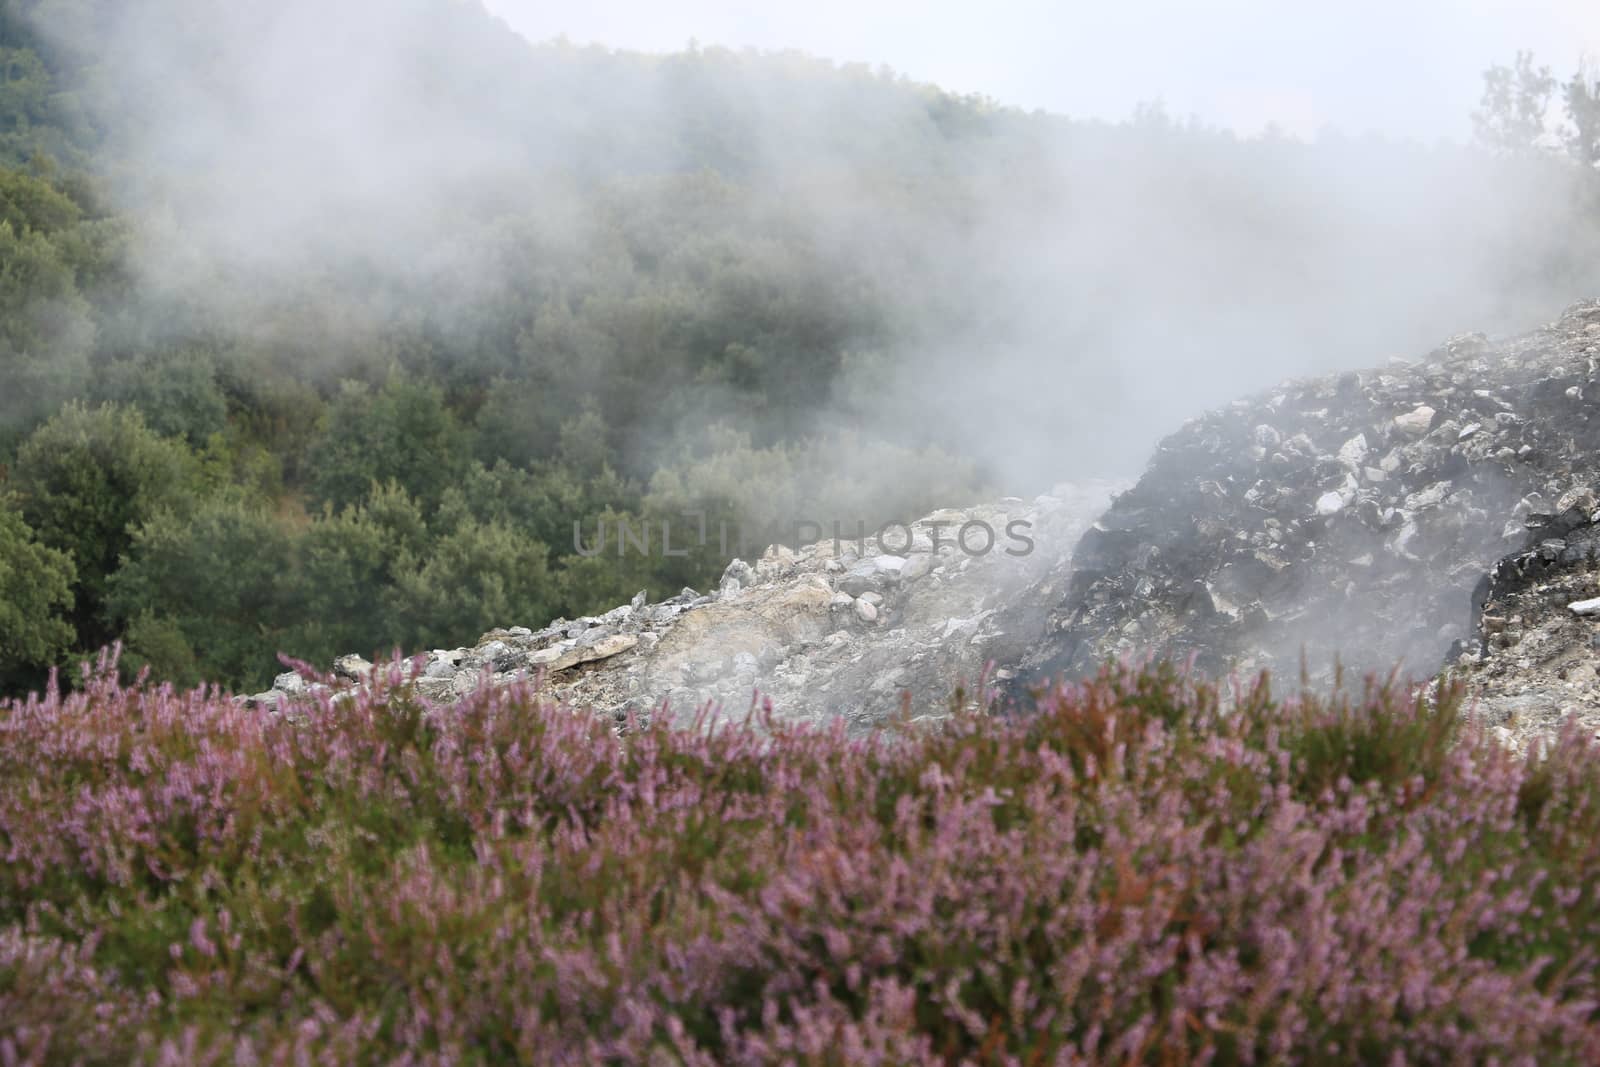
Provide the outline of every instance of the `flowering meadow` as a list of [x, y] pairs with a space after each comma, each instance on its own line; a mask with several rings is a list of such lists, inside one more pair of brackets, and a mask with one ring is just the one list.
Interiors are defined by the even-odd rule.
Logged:
[[613, 724], [537, 700], [531, 689], [485, 690], [444, 709], [421, 704], [396, 663], [372, 693], [271, 714], [237, 706], [220, 693], [119, 684], [109, 655], [74, 690], [0, 708], [0, 1063], [1155, 1064], [1315, 1063], [1600, 1063], [1600, 758], [1575, 734], [1530, 763], [1461, 725], [1459, 693], [1419, 700], [1400, 687], [1369, 684], [1361, 696], [1278, 698], [1263, 681], [1220, 692], [1170, 666], [1109, 670], [1094, 683], [1044, 694], [1037, 712], [890, 728], [868, 739], [765, 719], [709, 730]]

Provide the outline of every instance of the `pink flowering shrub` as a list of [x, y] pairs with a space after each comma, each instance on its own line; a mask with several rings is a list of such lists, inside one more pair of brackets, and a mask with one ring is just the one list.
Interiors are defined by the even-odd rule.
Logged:
[[576, 1064], [1600, 1063], [1600, 760], [1575, 733], [1542, 761], [1523, 762], [1459, 726], [1456, 694], [1432, 702], [1373, 685], [1359, 698], [1277, 700], [1258, 682], [1220, 711], [1217, 691], [1169, 667], [1108, 672], [1093, 684], [1046, 694], [1036, 715], [956, 718], [936, 730], [892, 730], [867, 740], [772, 722], [698, 731], [640, 728], [620, 737], [595, 717], [539, 702], [530, 690], [483, 691], [445, 709], [414, 698], [397, 663], [372, 695], [307, 704], [284, 716], [242, 709], [218, 693], [118, 686], [108, 656], [74, 693], [0, 706], [0, 1063], [522, 1062]]

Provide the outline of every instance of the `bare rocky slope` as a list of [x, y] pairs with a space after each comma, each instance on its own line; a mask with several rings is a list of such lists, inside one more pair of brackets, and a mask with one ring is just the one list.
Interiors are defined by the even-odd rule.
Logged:
[[[1550, 732], [1572, 712], [1590, 729], [1600, 725], [1600, 685], [1596, 678], [1597, 583], [1600, 522], [1600, 302], [1587, 302], [1531, 333], [1496, 342], [1476, 333], [1456, 337], [1420, 360], [1281, 386], [1198, 417], [1162, 442], [1142, 479], [1122, 493], [1109, 483], [1061, 487], [1046, 497], [933, 515], [877, 539], [828, 541], [731, 564], [717, 590], [648, 604], [643, 596], [602, 616], [491, 632], [474, 646], [419, 656], [417, 688], [429, 700], [448, 701], [481, 681], [537, 677], [552, 695], [621, 719], [667, 712], [682, 721], [708, 705], [736, 715], [767, 697], [781, 717], [842, 718], [862, 730], [909, 712], [922, 717], [943, 713], [959, 685], [973, 703], [985, 678], [1017, 698], [1046, 678], [1087, 674], [1111, 656], [1191, 657], [1212, 674], [1272, 669], [1326, 680], [1338, 661], [1350, 672], [1401, 670], [1425, 678], [1447, 665], [1473, 686], [1477, 711], [1513, 745]], [[251, 703], [275, 706], [326, 683], [287, 674]], [[359, 683], [368, 665], [350, 656], [336, 664], [335, 685]]]
[[[754, 562], [733, 561], [713, 592], [685, 591], [660, 603], [648, 603], [644, 594], [599, 616], [556, 621], [536, 631], [523, 627], [492, 631], [471, 648], [432, 651], [418, 659], [417, 691], [428, 700], [449, 701], [488, 679], [496, 684], [534, 677], [549, 695], [624, 721], [631, 714], [644, 721], [664, 712], [685, 723], [708, 707], [725, 716], [742, 716], [768, 700], [779, 717], [820, 721], [842, 718], [859, 731], [904, 714], [925, 719], [948, 713], [959, 689], [970, 706], [982, 700], [994, 681], [1006, 681], [1041, 632], [1054, 595], [1066, 588], [1071, 547], [1111, 500], [1113, 482], [1065, 486], [1029, 502], [1012, 498], [987, 506], [939, 512], [864, 538], [843, 537], [798, 547], [773, 546]], [[256, 705], [278, 706], [329, 683], [286, 673], [265, 693], [244, 699]], [[354, 656], [336, 662], [334, 685], [360, 683], [371, 666]]]
[[1496, 343], [1477, 333], [1456, 337], [1419, 361], [1281, 386], [1197, 418], [1162, 443], [1145, 476], [1099, 519], [1076, 548], [1071, 581], [1025, 665], [1031, 677], [1083, 673], [1110, 656], [1141, 654], [1188, 658], [1212, 673], [1274, 671], [1325, 679], [1339, 663], [1354, 673], [1395, 669], [1426, 678], [1448, 662], [1473, 686], [1480, 714], [1518, 743], [1552, 729], [1570, 710], [1597, 724], [1591, 622], [1567, 605], [1596, 595], [1592, 527], [1600, 452], [1600, 301], [1571, 306], [1554, 324]]

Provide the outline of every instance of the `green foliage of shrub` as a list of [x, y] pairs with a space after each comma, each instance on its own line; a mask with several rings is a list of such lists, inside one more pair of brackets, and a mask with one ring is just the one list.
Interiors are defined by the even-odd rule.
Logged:
[[375, 392], [356, 382], [348, 382], [327, 412], [321, 437], [310, 447], [308, 488], [313, 502], [339, 509], [360, 503], [373, 483], [398, 481], [430, 510], [465, 467], [468, 458], [466, 437], [438, 387], [395, 373]]
[[24, 687], [38, 685], [40, 669], [56, 664], [73, 643], [76, 635], [66, 615], [72, 607], [75, 570], [70, 556], [38, 543], [13, 501], [0, 495], [0, 685]]
[[192, 454], [179, 442], [163, 439], [148, 429], [137, 411], [113, 405], [93, 407], [71, 402], [29, 437], [19, 450], [10, 483], [25, 517], [43, 544], [69, 555], [76, 568], [74, 623], [81, 641], [105, 641], [116, 635], [105, 613], [111, 578], [133, 544], [136, 527], [164, 512], [182, 514], [192, 506], [200, 470]]
[[148, 358], [117, 362], [103, 369], [95, 384], [95, 393], [100, 399], [138, 409], [146, 425], [161, 436], [183, 438], [193, 449], [203, 447], [212, 436], [228, 430], [228, 406], [211, 356], [201, 349], [154, 354]]
[[220, 497], [207, 500], [185, 514], [162, 511], [135, 527], [125, 562], [110, 580], [106, 607], [112, 618], [136, 620], [153, 608], [166, 625], [146, 623], [128, 637], [136, 654], [149, 657], [154, 648], [133, 640], [159, 636], [164, 647], [176, 647], [170, 636], [176, 632], [198, 660], [229, 680], [260, 676], [262, 638], [282, 633], [286, 613], [281, 577], [290, 571], [293, 542], [288, 531], [270, 515], [252, 504]]

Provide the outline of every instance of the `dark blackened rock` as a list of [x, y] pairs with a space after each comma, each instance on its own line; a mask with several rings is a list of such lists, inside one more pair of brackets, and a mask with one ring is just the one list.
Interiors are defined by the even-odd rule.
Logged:
[[[1197, 418], [1162, 442], [1143, 477], [1083, 538], [1042, 642], [1026, 659], [1030, 677], [1088, 674], [1110, 657], [1131, 654], [1180, 656], [1195, 652], [1219, 669], [1287, 668], [1297, 672], [1303, 654], [1312, 672], [1329, 670], [1337, 656], [1347, 669], [1387, 671], [1400, 662], [1412, 673], [1430, 675], [1495, 594], [1483, 588], [1486, 573], [1521, 542], [1523, 519], [1539, 527], [1529, 558], [1506, 564], [1502, 581], [1536, 581], [1539, 567], [1575, 567], [1594, 557], [1571, 534], [1588, 525], [1600, 498], [1577, 491], [1600, 480], [1600, 423], [1570, 391], [1600, 390], [1593, 367], [1600, 361], [1599, 300], [1571, 308], [1560, 321], [1523, 336], [1492, 343], [1480, 334], [1453, 338], [1422, 362], [1318, 380], [1291, 382]], [[1531, 493], [1561, 504], [1540, 523], [1518, 502]]]

